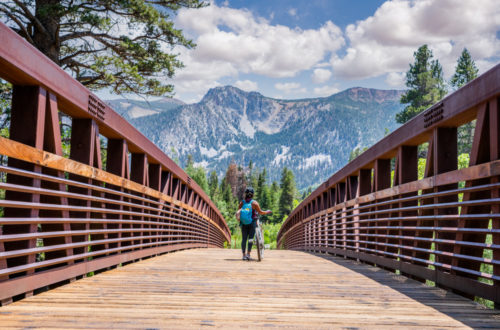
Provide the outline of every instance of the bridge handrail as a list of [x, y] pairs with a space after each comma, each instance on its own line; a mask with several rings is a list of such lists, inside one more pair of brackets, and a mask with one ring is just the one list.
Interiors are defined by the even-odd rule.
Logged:
[[[52, 287], [60, 282], [136, 260], [175, 250], [197, 247], [223, 247], [230, 239], [230, 231], [221, 213], [203, 190], [174, 162], [142, 134], [100, 99], [0, 21], [0, 77], [13, 85], [11, 124], [8, 138], [0, 137], [0, 265], [0, 304], [10, 303], [13, 297]], [[72, 130], [69, 159], [63, 156], [59, 111], [70, 117]], [[107, 138], [106, 157], [101, 159], [101, 137]]]
[[[0, 22], [0, 66], [0, 77], [15, 85], [32, 85], [41, 86], [52, 94], [56, 95], [59, 110], [74, 118], [90, 118], [95, 121], [99, 128], [99, 133], [109, 139], [122, 139], [126, 141], [129, 153], [146, 153], [149, 164], [160, 164], [163, 170], [167, 170], [184, 184], [193, 189], [210, 207], [222, 221], [223, 217], [215, 205], [202, 189], [171, 159], [166, 155], [153, 143], [127, 121], [117, 113], [107, 104], [103, 102], [93, 93], [78, 82], [67, 73], [4, 24]], [[229, 235], [229, 229], [223, 220], [220, 225], [225, 227]], [[99, 110], [95, 111], [96, 106]]]
[[[455, 290], [470, 298], [474, 296], [491, 300], [498, 306], [500, 302], [500, 115], [499, 105], [500, 85], [500, 63], [473, 81], [451, 94], [384, 138], [330, 177], [294, 209], [282, 225], [278, 234], [278, 247], [330, 253], [358, 259], [400, 272], [421, 280], [430, 280], [443, 287]], [[477, 120], [470, 155], [469, 167], [458, 170], [457, 128], [473, 120]], [[424, 143], [428, 143], [424, 178], [418, 179], [418, 160]]]

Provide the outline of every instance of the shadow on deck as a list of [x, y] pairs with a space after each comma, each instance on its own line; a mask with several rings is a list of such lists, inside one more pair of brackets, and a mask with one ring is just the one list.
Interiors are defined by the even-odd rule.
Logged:
[[327, 254], [308, 252], [307, 253], [324, 259], [339, 266], [347, 268], [359, 274], [384, 286], [387, 286], [396, 291], [419, 303], [430, 307], [456, 320], [463, 324], [473, 328], [500, 328], [500, 311], [489, 309], [480, 304], [441, 288], [431, 287], [420, 282], [384, 269], [350, 259]]
[[500, 316], [498, 311], [487, 310], [464, 298], [420, 283], [375, 267], [335, 257], [294, 251], [266, 251], [263, 262], [249, 262], [239, 260], [241, 252], [237, 250], [219, 249], [194, 249], [167, 254], [114, 269], [11, 304], [0, 308], [0, 328], [62, 328], [66, 329], [89, 328], [151, 328], [180, 329], [210, 326], [224, 328], [259, 328], [263, 327], [309, 329], [338, 328], [411, 328], [418, 329], [439, 328], [500, 327]]

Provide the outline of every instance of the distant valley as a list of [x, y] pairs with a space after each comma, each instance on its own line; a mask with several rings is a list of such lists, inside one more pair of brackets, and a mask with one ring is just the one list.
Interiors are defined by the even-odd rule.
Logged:
[[385, 129], [393, 130], [399, 126], [395, 121], [395, 114], [403, 109], [399, 101], [402, 91], [352, 88], [329, 97], [298, 100], [283, 100], [266, 97], [256, 92], [246, 92], [231, 86], [210, 89], [198, 104], [186, 104], [176, 99], [164, 99], [153, 102], [130, 100], [113, 100], [107, 102], [172, 158], [178, 158], [182, 166], [190, 153], [195, 162], [210, 171], [215, 169], [221, 178], [232, 159], [238, 164], [247, 165], [251, 159], [257, 168], [267, 168], [270, 180], [279, 181], [281, 170], [285, 165], [294, 171], [298, 188], [302, 189], [319, 184], [347, 163], [350, 152], [357, 147], [370, 146], [384, 136]]

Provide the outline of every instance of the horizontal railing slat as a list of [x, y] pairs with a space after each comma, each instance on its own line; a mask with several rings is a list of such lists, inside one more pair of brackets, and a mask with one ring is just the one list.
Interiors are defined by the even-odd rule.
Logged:
[[[385, 268], [413, 276], [421, 281], [430, 280], [445, 288], [452, 289], [470, 298], [478, 297], [492, 300], [496, 308], [500, 308], [500, 197], [500, 64], [488, 72], [423, 112], [376, 144], [325, 181], [292, 211], [279, 230], [277, 247], [329, 253], [377, 264]], [[461, 125], [476, 120], [468, 167], [458, 169], [458, 131]], [[425, 158], [424, 178], [419, 179], [419, 158]], [[456, 283], [467, 284], [469, 288], [462, 288]], [[486, 285], [480, 281], [487, 281], [492, 285]], [[487, 287], [494, 288], [493, 295]], [[427, 147], [419, 146], [427, 141]]]

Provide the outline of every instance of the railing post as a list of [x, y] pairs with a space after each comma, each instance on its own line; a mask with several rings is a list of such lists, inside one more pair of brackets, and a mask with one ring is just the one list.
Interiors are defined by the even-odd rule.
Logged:
[[[372, 177], [371, 179], [372, 169], [359, 169], [359, 177], [358, 181], [359, 181], [357, 193], [357, 197], [361, 197], [370, 193], [372, 189]], [[362, 244], [359, 243], [361, 237], [365, 237], [365, 240], [367, 240], [366, 234], [367, 230], [362, 228], [368, 225], [365, 223], [361, 223], [357, 222], [356, 224], [358, 228], [356, 238], [355, 236], [356, 242], [356, 251], [359, 252], [359, 248], [362, 247], [367, 248], [368, 246], [366, 243]], [[369, 216], [363, 216], [363, 212], [367, 212], [366, 209], [362, 211], [357, 212], [361, 215], [357, 217], [358, 221], [364, 220], [369, 218]], [[356, 204], [356, 208], [360, 206], [360, 204]]]
[[[396, 161], [396, 167], [394, 177], [395, 182], [394, 186], [418, 180], [418, 146], [400, 146], [398, 150]], [[418, 216], [418, 211], [414, 211], [407, 211], [403, 212], [399, 211], [397, 215], [400, 219], [398, 222], [392, 222], [401, 228], [404, 226], [417, 226], [417, 220], [402, 220], [403, 217], [412, 216]], [[398, 234], [401, 236], [415, 237], [417, 231], [411, 231], [399, 229]], [[418, 205], [418, 200], [403, 202], [398, 203], [398, 207], [409, 207]], [[401, 246], [412, 246], [412, 241], [407, 242], [400, 238], [397, 243]], [[401, 194], [397, 196], [398, 199], [408, 197], [415, 196], [419, 193], [410, 193], [408, 194]], [[401, 249], [399, 254], [411, 256], [413, 251], [409, 250]], [[403, 259], [402, 262], [409, 262]], [[408, 275], [403, 273], [403, 275]]]
[[[439, 127], [434, 129], [433, 158], [434, 175], [440, 174], [458, 169], [457, 140], [457, 127]], [[435, 214], [440, 215], [455, 215], [459, 212], [457, 207], [435, 209]], [[457, 227], [458, 220], [438, 220], [434, 223], [436, 227]], [[455, 195], [434, 198], [436, 203], [458, 202], [458, 197]], [[448, 244], [436, 243], [436, 249], [443, 252], [453, 252], [453, 246]], [[455, 240], [455, 233], [437, 232], [436, 239], [446, 239]], [[436, 255], [436, 261], [445, 264], [451, 265], [452, 259], [450, 256]], [[442, 186], [436, 188], [438, 192], [457, 188], [458, 184], [450, 184]]]
[[[59, 156], [63, 156], [62, 147], [61, 134], [60, 130], [57, 99], [55, 95], [48, 93], [45, 115], [44, 144], [43, 149]], [[68, 233], [71, 230], [69, 222], [67, 220], [62, 224], [41, 224], [39, 229], [43, 232], [55, 232], [60, 231]], [[55, 218], [60, 218], [69, 219], [69, 210], [39, 210], [40, 217]], [[71, 244], [71, 239], [67, 234], [62, 237], [43, 238], [43, 246], [47, 246], [65, 244]], [[67, 197], [46, 196], [42, 195], [40, 198], [40, 203], [56, 204], [64, 206], [68, 206], [68, 201]], [[73, 250], [67, 249], [45, 253], [45, 260], [53, 259], [73, 255]], [[41, 188], [57, 190], [62, 192], [66, 192], [66, 185], [61, 183], [43, 182], [42, 180]], [[61, 178], [65, 178], [63, 172], [46, 168], [42, 168], [42, 173], [47, 174]], [[69, 261], [67, 264], [73, 264], [73, 261]], [[70, 281], [76, 280], [71, 277]]]
[[[46, 102], [47, 93], [43, 88], [36, 86], [20, 86], [14, 85], [13, 90], [10, 129], [10, 137], [11, 139], [39, 149], [43, 149], [44, 137]], [[4, 217], [35, 218], [39, 216], [39, 210], [35, 208], [4, 208]], [[2, 229], [3, 235], [27, 233], [36, 233], [38, 229], [37, 224], [21, 225], [11, 225], [5, 224]], [[22, 201], [32, 203], [40, 203], [40, 194], [35, 194], [18, 192], [7, 190], [5, 198], [9, 200]], [[41, 188], [41, 180], [22, 177], [8, 173], [7, 178], [7, 183], [12, 184], [23, 185], [37, 188]], [[2, 247], [6, 251], [36, 248], [36, 239], [18, 241], [4, 242]], [[8, 166], [25, 170], [37, 173], [41, 173], [41, 166], [29, 163], [9, 157], [8, 162]], [[5, 266], [10, 267], [14, 267], [34, 263], [35, 261], [35, 254], [6, 259]], [[2, 300], [2, 304], [10, 303], [12, 299]], [[31, 296], [33, 291], [28, 291], [25, 296]], [[24, 274], [34, 273], [29, 271]]]
[[[469, 165], [471, 166], [489, 162], [499, 159], [499, 131], [498, 100], [494, 98], [488, 102], [480, 105], [477, 118]], [[481, 214], [493, 212], [498, 214], [500, 210], [498, 204], [493, 203], [490, 205], [466, 206], [461, 208], [461, 214]], [[467, 191], [463, 196], [463, 201], [467, 201], [480, 200], [499, 197], [499, 192], [497, 188], [489, 190], [469, 193]], [[484, 248], [471, 246], [471, 247], [455, 245], [453, 252], [456, 254], [465, 254], [480, 258], [484, 258]], [[481, 233], [457, 233], [457, 240], [478, 243], [486, 243], [486, 235]], [[458, 224], [458, 228], [488, 228], [488, 220], [461, 220]], [[477, 271], [481, 271], [481, 262], [470, 260], [459, 260], [455, 258], [452, 265]], [[499, 182], [499, 177], [495, 176], [485, 180], [479, 180], [467, 181], [465, 187], [471, 187], [487, 183], [495, 184]], [[492, 218], [492, 228], [498, 228], [498, 218]], [[494, 265], [493, 274], [495, 271], [495, 266], [498, 274], [498, 266]], [[463, 276], [477, 279], [477, 277], [468, 275]], [[495, 233], [496, 239], [498, 242], [498, 234]], [[500, 298], [495, 302], [498, 306]], [[470, 294], [468, 298], [474, 298]], [[492, 250], [498, 253], [497, 250]]]
[[[126, 140], [122, 139], [108, 139], [107, 150], [106, 171], [126, 179], [129, 179], [130, 175], [128, 149], [128, 145]], [[133, 234], [129, 233], [122, 233], [121, 229], [130, 229], [132, 225], [120, 223], [116, 225], [108, 225], [108, 228], [114, 228], [120, 230], [120, 232], [110, 237], [119, 239], [129, 237]], [[130, 211], [130, 207], [121, 205], [110, 204], [106, 207], [113, 209], [117, 209], [121, 211]], [[108, 217], [113, 219], [122, 220], [130, 220], [130, 216], [119, 214], [109, 214]], [[110, 194], [106, 198], [112, 198], [124, 202], [130, 202], [130, 199], [122, 196], [115, 197], [117, 196]], [[114, 189], [121, 192], [128, 192], [127, 190], [119, 186], [109, 185], [109, 189]], [[127, 246], [133, 244], [129, 241], [127, 242], [119, 242], [112, 246], [118, 247]]]
[[[132, 181], [139, 183], [139, 184], [149, 186], [148, 168], [148, 164], [147, 155], [140, 153], [132, 153], [131, 162], [131, 171], [130, 176]], [[141, 234], [135, 236], [145, 236], [144, 227], [144, 222], [147, 218], [142, 215], [134, 219], [141, 221], [141, 225], [135, 225], [132, 227], [141, 230]], [[134, 242], [134, 244], [139, 244], [141, 245], [146, 242], [142, 238], [139, 240]], [[144, 209], [140, 208], [132, 209], [138, 212], [144, 213]], [[145, 204], [142, 200], [142, 202], [137, 204], [144, 206]], [[137, 193], [138, 196], [143, 197], [145, 195]], [[138, 248], [142, 250], [142, 247]]]
[[[335, 210], [334, 210], [329, 214], [328, 219], [328, 225], [327, 246], [329, 247], [334, 247], [334, 243], [335, 221]], [[335, 204], [335, 189], [334, 187], [330, 187], [328, 191], [328, 195], [329, 205], [330, 208], [334, 208]]]
[[[489, 110], [490, 118], [490, 154], [491, 160], [500, 160], [500, 103], [497, 97], [489, 102], [490, 112]], [[492, 233], [492, 243], [498, 246], [500, 245], [500, 232]], [[500, 229], [500, 218], [492, 218], [492, 229], [499, 231]], [[500, 199], [500, 189], [493, 189], [491, 192], [491, 198]], [[493, 267], [493, 275], [500, 277], [500, 265], [496, 263]], [[493, 252], [493, 260], [500, 260], [500, 250], [496, 248]], [[500, 214], [500, 207], [498, 204], [494, 204], [491, 211], [496, 214]], [[492, 177], [491, 183], [500, 183], [500, 176]], [[500, 309], [500, 301], [495, 301], [494, 304], [496, 309]], [[496, 280], [493, 284], [498, 287], [500, 286], [500, 281]]]
[[[149, 180], [149, 187], [156, 190], [160, 191], [161, 187], [161, 164], [149, 164], [148, 173], [149, 177], [148, 182]], [[155, 222], [160, 222], [158, 217], [161, 213], [161, 207], [156, 211], [148, 211], [154, 216], [149, 219]], [[150, 233], [150, 235], [158, 236], [159, 232], [155, 231]], [[151, 225], [150, 227], [154, 229], [158, 229], [160, 227], [157, 225]], [[160, 238], [151, 239], [151, 242], [158, 242]], [[149, 204], [150, 207], [153, 207], [157, 204]], [[161, 201], [158, 199], [152, 199], [157, 202]]]
[[[72, 120], [71, 143], [70, 158], [74, 160], [100, 169], [102, 166], [99, 134], [99, 130], [97, 125], [94, 120], [83, 118], [75, 118]], [[88, 222], [84, 224], [74, 222], [71, 226], [71, 230], [83, 230], [88, 231], [92, 229], [107, 229], [107, 224], [90, 224]], [[86, 234], [72, 237], [73, 243], [95, 240], [99, 240], [107, 237], [107, 235], [97, 234], [99, 235], [91, 235]], [[89, 207], [98, 204], [97, 206], [103, 206], [99, 203], [94, 203], [89, 200], [73, 199], [69, 199], [70, 205]], [[91, 189], [75, 187], [69, 187], [69, 191], [75, 193], [92, 196], [93, 195], [102, 195], [99, 193], [94, 193]], [[71, 211], [69, 215], [73, 218], [79, 218], [90, 219], [92, 215], [91, 212], [81, 212]], [[89, 184], [93, 184], [93, 179], [76, 175], [70, 174], [69, 179]], [[88, 246], [73, 249], [73, 254], [82, 254], [87, 252]], [[102, 245], [97, 246], [93, 245], [92, 251], [102, 250], [106, 247]], [[98, 213], [95, 216], [105, 219], [107, 215]]]
[[[358, 250], [357, 240], [357, 236], [359, 233], [358, 227], [359, 223], [351, 223], [354, 221], [358, 221], [359, 219], [358, 215], [360, 210], [355, 210], [347, 213], [347, 215], [355, 215], [349, 219], [350, 224], [347, 226], [349, 234], [350, 239], [356, 241], [348, 244], [346, 243], [347, 247], [350, 244], [351, 250]], [[347, 192], [347, 196], [346, 200], [351, 200], [356, 198], [358, 190], [359, 183], [359, 179], [357, 175], [355, 176], [349, 176], [347, 179], [348, 187]], [[350, 206], [348, 210], [352, 210], [358, 206], [356, 205]]]
[[[375, 192], [389, 188], [391, 184], [391, 159], [378, 159], [375, 161], [374, 172], [374, 183], [373, 187]], [[386, 229], [376, 229], [375, 232], [376, 238], [375, 236], [374, 242], [379, 243], [379, 244], [375, 244], [375, 250], [378, 251], [390, 252], [394, 252], [394, 249], [391, 249], [381, 244], [388, 243], [388, 238], [385, 236], [390, 232]], [[382, 221], [378, 220], [373, 223], [377, 227], [383, 227], [388, 225], [388, 221]], [[376, 219], [384, 218], [389, 216], [389, 213], [379, 213], [375, 215]], [[389, 209], [389, 206], [380, 206], [376, 207], [376, 211]], [[381, 198], [376, 200], [378, 202], [382, 202], [388, 199]], [[384, 257], [393, 258], [389, 256], [382, 254]]]
[[[337, 186], [337, 190], [338, 192], [337, 196], [338, 200], [337, 201], [339, 204], [343, 204], [342, 206], [340, 221], [341, 229], [341, 233], [342, 237], [340, 246], [343, 247], [340, 249], [345, 250], [346, 248], [346, 232], [347, 234], [346, 227], [346, 208], [344, 202], [346, 201], [347, 195], [347, 186], [346, 182], [339, 182]], [[342, 256], [345, 258], [345, 255]]]

